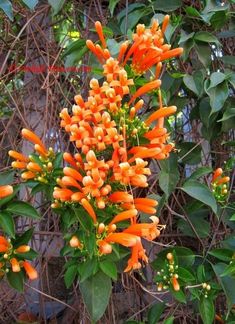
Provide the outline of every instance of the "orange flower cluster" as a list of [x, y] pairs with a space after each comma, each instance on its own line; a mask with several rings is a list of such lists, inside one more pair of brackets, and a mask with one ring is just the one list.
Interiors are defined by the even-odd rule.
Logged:
[[13, 192], [13, 187], [10, 185], [2, 185], [4, 186], [0, 186], [0, 199], [4, 198], [12, 194]]
[[23, 267], [25, 271], [29, 278], [29, 279], [33, 280], [37, 278], [38, 276], [37, 272], [31, 264], [27, 261], [23, 260], [20, 254], [29, 252], [31, 248], [27, 245], [22, 245], [15, 249], [14, 248], [12, 244], [10, 239], [7, 240], [4, 236], [0, 236], [0, 276], [4, 276], [4, 274], [8, 272], [10, 267], [13, 272], [20, 272]]
[[211, 184], [212, 187], [212, 191], [216, 199], [220, 202], [224, 202], [226, 199], [228, 195], [228, 186], [230, 179], [228, 176], [223, 176], [223, 172], [222, 168], [217, 168], [213, 173]]
[[55, 155], [52, 148], [46, 149], [46, 148], [38, 136], [31, 131], [24, 128], [21, 132], [22, 137], [27, 140], [33, 143], [35, 151], [37, 155], [33, 154], [28, 157], [18, 152], [11, 150], [8, 152], [9, 156], [16, 160], [12, 163], [12, 167], [16, 169], [21, 169], [22, 171], [21, 176], [23, 180], [36, 180], [42, 183], [48, 183], [50, 178], [49, 176], [53, 168], [53, 162]]
[[[64, 160], [67, 165], [63, 170], [64, 176], [58, 179], [53, 195], [55, 200], [51, 207], [58, 208], [67, 204], [80, 204], [90, 216], [93, 221], [97, 239], [96, 243], [99, 255], [112, 253], [112, 244], [120, 244], [131, 249], [131, 256], [125, 271], [141, 268], [140, 261], [149, 262], [142, 244], [142, 238], [152, 241], [160, 235], [160, 231], [163, 227], [155, 215], [157, 202], [148, 198], [135, 198], [132, 192], [132, 187], [148, 187], [147, 176], [151, 174], [146, 158], [163, 159], [168, 157], [173, 145], [167, 143], [169, 135], [164, 127], [164, 119], [176, 112], [176, 106], [166, 107], [162, 106], [160, 89], [159, 94], [160, 108], [155, 111], [143, 122], [138, 116], [138, 112], [144, 106], [144, 101], [139, 97], [160, 87], [161, 81], [157, 79], [161, 70], [161, 61], [182, 54], [182, 49], [170, 50], [170, 46], [164, 43], [163, 35], [169, 19], [166, 15], [161, 29], [155, 20], [151, 28], [147, 29], [142, 25], [138, 25], [136, 33], [133, 37], [133, 43], [129, 46], [127, 42], [122, 44], [117, 58], [112, 57], [107, 47], [100, 21], [94, 24], [102, 46], [88, 40], [87, 45], [103, 66], [104, 81], [100, 84], [96, 79], [91, 79], [88, 99], [84, 100], [80, 95], [75, 96], [75, 104], [72, 108], [72, 115], [65, 107], [61, 112], [61, 125], [70, 136], [70, 141], [74, 142], [79, 151], [74, 156], [69, 153], [64, 153]], [[135, 93], [131, 96], [131, 86], [134, 85], [134, 80], [129, 78], [125, 67], [128, 62], [136, 73], [143, 73], [156, 64], [156, 80], [149, 82], [137, 89]], [[71, 247], [82, 249], [85, 244], [75, 234], [70, 241]], [[150, 214], [150, 223], [138, 223], [138, 211]], [[99, 209], [107, 208], [111, 211], [104, 219], [99, 217]], [[118, 226], [122, 221], [122, 227]]]

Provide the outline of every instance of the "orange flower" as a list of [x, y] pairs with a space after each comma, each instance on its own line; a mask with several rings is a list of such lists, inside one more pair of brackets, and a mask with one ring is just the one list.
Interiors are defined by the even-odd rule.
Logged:
[[71, 197], [74, 193], [72, 190], [65, 188], [61, 188], [55, 187], [54, 192], [53, 190], [53, 195], [54, 199], [57, 199], [62, 201], [62, 202], [66, 201], [70, 201]]
[[31, 131], [27, 129], [23, 128], [21, 132], [22, 136], [22, 137], [35, 144], [37, 144], [42, 148], [45, 153], [47, 152], [47, 151], [44, 145], [38, 136]]
[[109, 196], [109, 200], [114, 203], [120, 203], [124, 202], [128, 203], [133, 202], [133, 196], [127, 193], [128, 192], [117, 191], [113, 193]]
[[26, 245], [22, 245], [16, 249], [16, 253], [26, 253], [30, 251], [30, 246]]
[[99, 252], [102, 254], [108, 254], [112, 253], [112, 248], [111, 244], [110, 244], [103, 240], [99, 240], [98, 242], [97, 240], [97, 244], [99, 248]]
[[96, 225], [97, 221], [97, 218], [95, 212], [93, 208], [87, 199], [83, 198], [81, 201], [81, 203], [85, 210], [86, 210], [93, 220], [93, 221]]
[[180, 286], [178, 280], [177, 281], [178, 275], [173, 275], [171, 280], [174, 291], [179, 291], [180, 290]]
[[144, 250], [140, 239], [138, 239], [136, 243], [132, 248], [132, 252], [131, 257], [128, 261], [128, 264], [124, 271], [125, 272], [132, 271], [130, 270], [135, 270], [141, 268], [141, 263], [139, 262], [139, 258], [140, 259], [147, 263], [148, 261], [148, 259], [145, 253], [145, 250]]
[[132, 209], [130, 210], [124, 211], [116, 215], [113, 219], [109, 224], [109, 226], [118, 222], [136, 217], [136, 216], [138, 213], [136, 209]]
[[221, 176], [223, 172], [222, 168], [217, 168], [214, 172], [212, 180], [212, 182], [215, 182], [217, 178]]
[[108, 235], [105, 239], [106, 242], [109, 243], [117, 243], [122, 245], [126, 247], [131, 247], [135, 245], [136, 245], [137, 241], [141, 240], [140, 239], [138, 236], [131, 234], [121, 232], [123, 233], [112, 233]]
[[38, 278], [38, 274], [36, 270], [29, 262], [25, 261], [23, 262], [23, 266], [25, 270], [25, 271], [28, 276], [30, 280], [34, 280]]
[[0, 253], [4, 253], [7, 252], [7, 251], [9, 247], [9, 243], [5, 237], [1, 236], [0, 237]]
[[4, 186], [0, 186], [0, 199], [4, 198], [12, 194], [13, 192], [13, 187], [9, 185], [2, 185]]
[[80, 190], [81, 191], [82, 191], [82, 187], [80, 185], [75, 179], [70, 176], [66, 176], [62, 177], [61, 181], [64, 186], [74, 187]]
[[160, 231], [157, 228], [157, 223], [137, 223], [139, 224], [134, 224], [129, 226], [129, 227], [122, 232], [127, 233], [128, 233], [136, 235], [144, 238], [151, 241], [153, 240], [160, 235]]
[[80, 241], [77, 236], [74, 235], [74, 237], [73, 235], [69, 242], [70, 246], [74, 248], [82, 248], [83, 246], [81, 242]]
[[150, 82], [139, 88], [136, 92], [132, 97], [128, 104], [129, 106], [137, 97], [141, 96], [147, 92], [148, 92], [160, 87], [161, 83], [161, 80], [155, 80], [151, 82]]
[[18, 161], [13, 161], [11, 164], [11, 165], [13, 168], [22, 169], [26, 169], [27, 167], [27, 163], [26, 162]]
[[12, 267], [12, 271], [15, 272], [20, 272], [21, 271], [19, 263], [16, 258], [12, 258], [10, 261]]
[[40, 167], [37, 163], [31, 162], [30, 161], [27, 165], [27, 169], [30, 171], [35, 172], [41, 172], [42, 170], [41, 165]]
[[145, 124], [148, 126], [155, 120], [160, 118], [162, 117], [166, 117], [173, 114], [177, 111], [177, 107], [175, 106], [171, 106], [169, 107], [164, 107], [159, 109], [151, 115], [145, 120]]
[[82, 181], [83, 177], [82, 176], [78, 171], [74, 169], [69, 167], [65, 167], [63, 170], [63, 173], [67, 176], [71, 177], [78, 181]]
[[103, 47], [106, 48], [106, 44], [105, 39], [103, 33], [103, 31], [101, 23], [98, 21], [96, 21], [95, 24], [96, 31], [99, 37]]
[[15, 158], [13, 159], [23, 162], [27, 162], [25, 163], [29, 162], [29, 158], [20, 153], [16, 152], [17, 151], [10, 150], [8, 153], [10, 157]]

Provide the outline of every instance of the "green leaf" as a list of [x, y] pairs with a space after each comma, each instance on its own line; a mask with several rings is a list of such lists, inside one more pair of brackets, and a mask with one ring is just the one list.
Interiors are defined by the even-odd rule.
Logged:
[[220, 122], [225, 121], [231, 118], [235, 117], [235, 108], [228, 108], [230, 109], [226, 109], [223, 115], [223, 117], [219, 120], [216, 122]]
[[38, 1], [39, 0], [22, 0], [26, 5], [29, 9], [33, 10], [36, 5], [37, 5]]
[[203, 324], [211, 324], [214, 322], [215, 312], [213, 301], [209, 298], [205, 298], [204, 296], [200, 298], [199, 305], [199, 309], [201, 317], [203, 321]]
[[70, 287], [72, 284], [77, 274], [78, 266], [76, 263], [75, 265], [73, 265], [67, 268], [67, 269], [65, 273], [64, 278], [65, 284], [67, 288], [71, 288]]
[[65, 2], [65, 0], [48, 0], [49, 3], [53, 9], [53, 15], [56, 15], [62, 8]]
[[22, 271], [18, 272], [13, 272], [10, 268], [9, 271], [7, 274], [7, 279], [11, 287], [12, 287], [18, 291], [21, 292], [23, 292], [23, 290], [24, 276]]
[[216, 201], [213, 195], [209, 189], [208, 188], [208, 187], [201, 183], [195, 180], [190, 180], [186, 181], [181, 189], [189, 195], [194, 198], [198, 200], [211, 207], [214, 213], [218, 212], [217, 211], [217, 206]]
[[189, 6], [185, 8], [185, 10], [187, 14], [187, 15], [195, 17], [201, 17], [201, 16], [197, 9], [196, 9], [193, 7]]
[[235, 279], [231, 276], [228, 275], [223, 277], [221, 276], [224, 272], [227, 267], [227, 264], [223, 263], [218, 263], [215, 265], [213, 265], [213, 268], [216, 275], [224, 291], [227, 298], [228, 304], [230, 308], [235, 304], [235, 288], [234, 290], [235, 284]]
[[12, 243], [15, 249], [22, 245], [23, 245], [27, 244], [30, 240], [33, 234], [34, 230], [34, 228], [31, 228], [25, 232], [21, 235], [16, 235], [16, 237], [13, 241], [12, 239]]
[[213, 43], [220, 44], [220, 43], [216, 36], [212, 35], [211, 33], [204, 31], [200, 31], [195, 34], [194, 38], [199, 41], [209, 43]]
[[218, 58], [224, 62], [224, 64], [229, 65], [230, 65], [234, 66], [235, 64], [235, 56], [230, 55], [232, 56], [230, 56], [226, 55], [224, 56], [220, 58]]
[[186, 297], [183, 291], [182, 290], [176, 291], [175, 291], [172, 289], [170, 289], [171, 293], [175, 299], [181, 303], [186, 303]]
[[93, 321], [97, 321], [101, 318], [105, 311], [108, 304], [112, 288], [111, 279], [101, 271], [99, 271], [92, 277], [80, 284], [80, 288], [82, 296], [88, 311]]
[[195, 280], [195, 278], [193, 274], [191, 272], [184, 268], [180, 267], [179, 266], [178, 271], [179, 279], [187, 283], [187, 282], [191, 282]]
[[198, 169], [191, 174], [190, 179], [197, 179], [212, 172], [213, 171], [211, 167], [199, 167]]
[[234, 261], [228, 265], [225, 269], [223, 273], [222, 272], [221, 277], [223, 277], [233, 275], [235, 274], [235, 263]]
[[226, 81], [225, 81], [215, 86], [217, 87], [210, 88], [207, 92], [210, 98], [210, 104], [212, 108], [211, 114], [212, 114], [221, 110], [227, 98], [228, 98], [229, 92], [228, 86]]
[[12, 3], [10, 1], [6, 0], [1, 0], [0, 5], [0, 9], [2, 9], [6, 15], [7, 15], [10, 20], [13, 21], [13, 16]]
[[159, 183], [160, 187], [168, 197], [172, 192], [175, 188], [179, 180], [179, 173], [178, 168], [177, 157], [175, 154], [171, 154], [169, 158], [165, 161], [160, 161], [161, 170], [159, 174]]
[[165, 304], [160, 302], [155, 304], [149, 309], [148, 314], [148, 324], [154, 324], [158, 323], [159, 320], [165, 308]]
[[211, 60], [211, 50], [210, 46], [206, 43], [200, 42], [202, 41], [197, 40], [194, 47], [196, 51], [198, 58], [205, 68], [208, 69], [210, 66], [212, 61]]
[[83, 39], [79, 39], [75, 41], [74, 41], [67, 47], [65, 49], [62, 55], [62, 59], [63, 58], [74, 52], [76, 52], [76, 53], [80, 51], [86, 44], [85, 40]]
[[226, 75], [224, 73], [218, 72], [213, 72], [210, 77], [210, 84], [208, 89], [207, 90], [209, 90], [211, 88], [215, 87], [219, 84], [223, 82], [226, 78]]
[[63, 154], [62, 152], [58, 152], [56, 155], [55, 160], [53, 162], [53, 167], [56, 168], [61, 168], [63, 160]]
[[174, 322], [174, 316], [172, 316], [170, 317], [165, 320], [164, 320], [163, 324], [173, 324]]
[[220, 260], [225, 261], [231, 261], [233, 255], [233, 251], [228, 249], [218, 248], [208, 252], [211, 255], [215, 257]]
[[104, 260], [106, 261], [101, 261], [99, 264], [100, 269], [108, 276], [114, 280], [117, 280], [117, 268], [115, 263], [110, 261], [108, 261]]
[[25, 260], [24, 259], [30, 260], [34, 260], [38, 255], [38, 254], [35, 250], [31, 249], [30, 250], [30, 251], [23, 253], [18, 253], [14, 254], [17, 256], [17, 259]]
[[92, 258], [87, 260], [82, 263], [79, 264], [78, 268], [78, 272], [80, 275], [80, 283], [84, 282], [88, 278], [94, 274], [97, 268], [97, 260], [96, 258]]
[[28, 203], [21, 201], [16, 201], [9, 203], [7, 206], [6, 211], [16, 215], [25, 216], [31, 218], [36, 219], [40, 218], [40, 216], [36, 209], [31, 205]]
[[170, 12], [175, 10], [181, 7], [182, 5], [182, 1], [180, 0], [166, 0], [168, 1], [162, 0], [157, 0], [156, 2], [155, 0], [154, 7], [155, 9], [160, 10], [166, 12]]
[[120, 0], [109, 0], [109, 8], [111, 15], [112, 18], [113, 16], [113, 14], [116, 6], [119, 1]]
[[235, 221], [235, 214], [233, 214], [230, 219], [230, 221]]
[[197, 96], [201, 97], [204, 91], [203, 83], [205, 76], [205, 75], [201, 70], [194, 72], [192, 76], [188, 74], [184, 76], [183, 81], [186, 87], [196, 94]]
[[6, 185], [10, 184], [14, 182], [14, 176], [15, 172], [13, 171], [8, 171], [4, 172], [1, 172], [0, 175], [0, 185]]
[[180, 219], [177, 224], [179, 229], [187, 236], [192, 237], [197, 237], [197, 234], [200, 238], [204, 238], [208, 237], [210, 229], [210, 223], [204, 218], [205, 216], [205, 210], [202, 215], [202, 211], [198, 211], [198, 212], [191, 213], [188, 217], [190, 220], [192, 225], [195, 230], [194, 232], [192, 228], [190, 225], [186, 220]]
[[5, 232], [10, 236], [14, 238], [15, 236], [15, 225], [13, 219], [13, 218], [10, 213], [9, 213], [5, 211], [1, 211], [0, 214], [0, 225], [4, 232]]

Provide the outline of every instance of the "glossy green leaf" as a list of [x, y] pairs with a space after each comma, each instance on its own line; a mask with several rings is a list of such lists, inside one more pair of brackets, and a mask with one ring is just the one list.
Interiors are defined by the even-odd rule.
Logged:
[[12, 243], [15, 249], [16, 248], [17, 248], [22, 245], [28, 244], [28, 243], [30, 240], [33, 234], [34, 230], [34, 228], [30, 228], [30, 229], [26, 231], [21, 235], [16, 235], [16, 237], [13, 241], [12, 239]]
[[108, 304], [112, 288], [111, 279], [101, 271], [98, 271], [95, 275], [81, 283], [80, 284], [80, 290], [84, 301], [88, 311], [93, 321], [97, 321], [101, 318], [105, 311]]
[[185, 305], [186, 301], [186, 297], [183, 291], [182, 290], [176, 291], [175, 291], [172, 289], [170, 289], [172, 295], [175, 299], [181, 303], [184, 303]]
[[157, 0], [156, 2], [155, 0], [154, 7], [155, 9], [160, 10], [166, 12], [170, 12], [175, 10], [181, 7], [182, 5], [182, 0], [166, 0], [168, 1], [161, 0]]
[[29, 9], [33, 10], [36, 5], [37, 5], [38, 1], [39, 0], [22, 0], [26, 5]]
[[195, 34], [194, 38], [199, 41], [209, 43], [214, 43], [218, 44], [220, 43], [216, 36], [215, 36], [212, 34], [208, 32], [204, 31], [200, 31]]
[[115, 263], [114, 262], [103, 260], [105, 261], [101, 261], [99, 264], [100, 269], [108, 276], [114, 280], [117, 280], [117, 268]]
[[217, 121], [220, 122], [225, 121], [231, 118], [234, 118], [235, 116], [235, 108], [228, 108], [230, 109], [226, 109], [223, 115], [223, 117], [219, 120]]
[[235, 273], [235, 263], [233, 260], [225, 269], [223, 273], [222, 272], [221, 277], [230, 276], [234, 275]]
[[194, 275], [188, 270], [184, 268], [180, 267], [179, 266], [177, 273], [178, 271], [179, 279], [187, 283], [194, 281], [195, 279]]
[[80, 275], [80, 283], [84, 282], [88, 278], [92, 276], [93, 276], [96, 271], [97, 267], [97, 259], [95, 258], [91, 258], [93, 259], [87, 259], [87, 260], [83, 262], [78, 265], [78, 272]]
[[15, 172], [13, 171], [4, 171], [6, 172], [1, 172], [0, 175], [0, 185], [8, 185], [14, 182], [14, 176]]
[[213, 72], [210, 77], [210, 84], [208, 89], [207, 90], [209, 90], [211, 88], [215, 87], [219, 84], [223, 82], [226, 78], [226, 75], [224, 73], [218, 72]]
[[205, 68], [208, 69], [210, 67], [211, 63], [211, 50], [210, 45], [204, 42], [197, 40], [196, 42], [195, 40], [195, 45], [194, 47], [196, 51], [198, 58]]
[[113, 15], [115, 8], [119, 1], [120, 0], [109, 0], [109, 8], [111, 15], [112, 18], [113, 16]]
[[213, 301], [209, 298], [205, 298], [204, 296], [200, 298], [199, 305], [199, 309], [201, 317], [203, 321], [203, 324], [211, 324], [214, 322], [215, 312]]
[[223, 107], [227, 98], [228, 98], [229, 92], [228, 86], [226, 81], [225, 81], [215, 86], [217, 87], [210, 88], [207, 92], [210, 98], [210, 104], [212, 108], [211, 114], [212, 114], [221, 110]]
[[213, 266], [214, 271], [217, 276], [218, 280], [220, 283], [224, 291], [227, 298], [228, 303], [229, 307], [233, 307], [231, 306], [235, 304], [235, 288], [234, 290], [235, 284], [235, 278], [229, 275], [222, 277], [222, 275], [226, 269], [227, 268], [227, 264], [223, 263], [216, 263], [218, 264], [214, 265]]
[[23, 216], [31, 218], [36, 219], [40, 218], [40, 216], [36, 209], [31, 205], [28, 203], [21, 201], [13, 201], [7, 205], [6, 211], [11, 213], [17, 215]]
[[201, 159], [201, 145], [197, 145], [197, 143], [189, 142], [184, 142], [177, 145], [177, 149], [179, 150], [178, 156], [179, 154], [179, 162], [182, 163], [192, 165], [200, 163]]
[[0, 3], [0, 10], [1, 8], [11, 21], [13, 21], [13, 16], [12, 3], [8, 0], [1, 0]]
[[186, 181], [181, 189], [189, 195], [194, 198], [200, 201], [209, 206], [210, 206], [214, 213], [218, 212], [217, 211], [217, 206], [216, 201], [212, 193], [208, 188], [208, 187], [201, 183], [195, 180], [190, 180]]
[[73, 265], [67, 268], [67, 269], [64, 276], [65, 284], [67, 288], [70, 288], [78, 272], [77, 269], [78, 271], [78, 264], [74, 264], [76, 265]]
[[210, 173], [213, 171], [211, 167], [200, 167], [195, 170], [197, 171], [195, 171], [191, 174], [190, 179], [197, 179]]
[[163, 312], [165, 308], [165, 304], [160, 302], [155, 304], [149, 309], [148, 314], [148, 324], [157, 324], [160, 319], [161, 315]]
[[211, 251], [209, 251], [209, 254], [215, 257], [220, 260], [225, 261], [231, 261], [233, 255], [233, 251], [228, 249], [220, 248], [216, 248], [218, 249], [215, 249]]
[[65, 2], [65, 0], [48, 0], [48, 1], [51, 6], [53, 10], [53, 14], [56, 15], [62, 8]]
[[23, 290], [24, 276], [22, 271], [18, 272], [13, 272], [10, 268], [9, 271], [7, 274], [7, 278], [9, 285], [20, 292], [23, 292]]
[[15, 236], [15, 226], [13, 218], [11, 214], [5, 211], [1, 211], [0, 214], [0, 226], [3, 230], [6, 233], [10, 236], [14, 238]]
[[174, 316], [170, 316], [170, 317], [164, 320], [163, 324], [173, 324], [174, 322]]

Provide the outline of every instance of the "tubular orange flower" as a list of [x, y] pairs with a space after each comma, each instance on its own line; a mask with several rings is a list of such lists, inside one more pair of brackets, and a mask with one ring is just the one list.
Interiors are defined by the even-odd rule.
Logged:
[[97, 221], [97, 218], [93, 208], [87, 199], [83, 198], [81, 201], [81, 203], [85, 210], [86, 210], [93, 220], [96, 225]]
[[223, 172], [222, 168], [217, 168], [214, 172], [212, 179], [212, 182], [214, 182], [217, 178], [221, 176]]
[[70, 176], [64, 176], [61, 180], [63, 185], [66, 186], [74, 187], [80, 190], [81, 191], [82, 191], [82, 187], [80, 185], [75, 179]]
[[167, 51], [162, 54], [161, 55], [160, 57], [161, 61], [174, 57], [179, 56], [183, 53], [183, 48], [177, 48], [175, 49], [174, 49]]
[[74, 193], [72, 190], [65, 188], [57, 188], [57, 187], [54, 189], [53, 196], [55, 199], [58, 199], [62, 201], [70, 201], [71, 197]]
[[2, 244], [8, 246], [9, 244], [9, 243], [5, 237], [4, 236], [0, 236], [0, 244]]
[[18, 151], [10, 150], [8, 153], [8, 155], [16, 160], [23, 162], [29, 162], [29, 158], [20, 153], [16, 152]]
[[18, 161], [13, 161], [11, 164], [11, 165], [13, 168], [22, 169], [26, 169], [27, 165], [27, 163], [26, 162]]
[[25, 270], [25, 271], [28, 276], [30, 280], [34, 280], [38, 278], [38, 274], [36, 270], [29, 262], [25, 261], [23, 262], [23, 266]]
[[25, 253], [30, 251], [30, 246], [26, 245], [22, 245], [16, 249], [16, 252], [19, 253]]
[[67, 176], [69, 176], [73, 178], [78, 181], [82, 181], [83, 177], [82, 176], [78, 171], [74, 169], [69, 167], [65, 167], [63, 170], [64, 174]]
[[136, 209], [132, 209], [130, 210], [124, 211], [116, 215], [113, 219], [109, 224], [109, 226], [116, 223], [120, 222], [124, 220], [130, 219], [136, 216], [138, 213]]
[[97, 244], [99, 247], [99, 252], [102, 254], [108, 254], [112, 253], [112, 248], [111, 244], [110, 244], [103, 240], [99, 240], [98, 242], [97, 240]]
[[154, 214], [156, 213], [156, 209], [152, 207], [144, 205], [145, 204], [138, 204], [136, 203], [134, 204], [136, 209], [139, 211], [143, 212], [147, 214]]
[[109, 196], [109, 200], [114, 203], [119, 203], [124, 202], [129, 203], [133, 201], [133, 196], [129, 194], [126, 192], [124, 192], [118, 191], [113, 193]]
[[8, 245], [0, 243], [0, 253], [5, 253], [8, 249]]
[[22, 137], [35, 144], [37, 144], [41, 146], [45, 151], [47, 151], [44, 145], [39, 137], [31, 131], [27, 129], [23, 128], [21, 132], [22, 136]]
[[226, 176], [224, 177], [220, 178], [222, 179], [216, 180], [216, 184], [218, 185], [229, 182], [230, 181], [230, 177]]
[[157, 228], [157, 224], [155, 223], [137, 223], [139, 224], [134, 224], [129, 226], [129, 227], [122, 232], [127, 233], [128, 233], [136, 235], [152, 241], [153, 240], [160, 235], [160, 231]]
[[35, 172], [41, 172], [42, 170], [42, 169], [38, 164], [33, 162], [29, 162], [27, 165], [27, 169], [30, 171]]
[[106, 242], [109, 243], [117, 243], [127, 247], [131, 247], [135, 245], [141, 239], [137, 236], [132, 234], [121, 232], [123, 233], [112, 233], [108, 235], [105, 239]]
[[48, 152], [45, 147], [38, 144], [35, 144], [34, 147], [36, 152], [40, 155], [44, 157], [46, 157], [48, 153]]
[[105, 39], [103, 33], [103, 31], [101, 23], [98, 21], [96, 21], [95, 24], [96, 31], [99, 37], [103, 47], [106, 48], [106, 44]]
[[141, 204], [146, 205], [150, 207], [154, 207], [158, 205], [158, 202], [156, 200], [149, 198], [134, 198], [134, 203], [137, 204]]
[[12, 267], [12, 271], [15, 272], [20, 272], [21, 271], [19, 263], [16, 258], [12, 258], [10, 261]]
[[136, 92], [132, 97], [128, 104], [129, 106], [137, 97], [141, 96], [147, 92], [148, 92], [160, 87], [161, 83], [161, 80], [155, 80], [151, 82], [150, 82], [139, 88]]
[[169, 107], [164, 107], [159, 109], [151, 115], [145, 120], [145, 124], [148, 126], [155, 120], [160, 118], [162, 117], [166, 117], [173, 114], [177, 111], [177, 107], [175, 106], [171, 106]]
[[179, 291], [180, 290], [180, 286], [178, 281], [176, 275], [173, 275], [171, 280], [173, 288], [175, 291]]
[[4, 198], [12, 194], [13, 192], [13, 187], [10, 185], [2, 185], [4, 186], [0, 186], [0, 199], [3, 198]]

